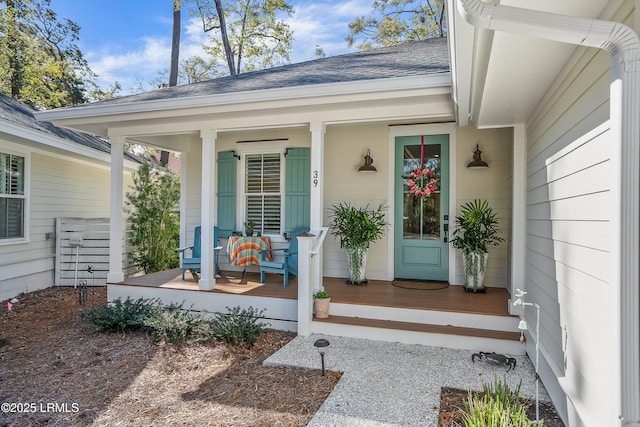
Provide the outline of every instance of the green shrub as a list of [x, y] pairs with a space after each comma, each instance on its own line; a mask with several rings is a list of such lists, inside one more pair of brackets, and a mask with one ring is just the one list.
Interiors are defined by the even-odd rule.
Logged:
[[484, 384], [482, 392], [475, 395], [470, 392], [465, 403], [465, 413], [463, 418], [465, 427], [528, 427], [533, 425], [526, 415], [526, 408], [522, 400], [519, 395], [521, 386], [521, 381], [515, 392], [510, 389], [505, 380], [504, 382], [500, 381], [496, 378], [493, 384]]
[[315, 293], [314, 292], [313, 298], [316, 299], [325, 299], [330, 298], [330, 295], [324, 290], [320, 290]]
[[143, 320], [145, 329], [154, 337], [157, 342], [163, 341], [174, 345], [178, 345], [188, 341], [196, 341], [209, 338], [209, 327], [202, 313], [196, 314], [189, 310], [184, 310], [182, 304], [172, 304], [153, 311]]
[[237, 307], [231, 308], [227, 307], [227, 313], [219, 313], [211, 323], [211, 334], [217, 339], [235, 346], [245, 345], [249, 347], [253, 346], [259, 337], [264, 332], [265, 327], [260, 320], [264, 318], [263, 314], [265, 310], [260, 311], [251, 307], [244, 309]]
[[103, 330], [109, 332], [117, 332], [124, 333], [128, 331], [143, 329], [145, 319], [152, 313], [159, 309], [159, 301], [155, 299], [149, 299], [141, 298], [134, 300], [127, 298], [124, 302], [119, 298], [110, 303], [98, 307], [94, 307], [82, 313], [82, 317], [92, 323], [98, 326]]
[[144, 162], [133, 176], [134, 184], [131, 191], [126, 194], [126, 204], [128, 208], [128, 219], [130, 224], [131, 238], [130, 243], [133, 262], [147, 273], [178, 267], [179, 259], [176, 251], [179, 241], [179, 219], [175, 211], [180, 199], [180, 177], [163, 166]]

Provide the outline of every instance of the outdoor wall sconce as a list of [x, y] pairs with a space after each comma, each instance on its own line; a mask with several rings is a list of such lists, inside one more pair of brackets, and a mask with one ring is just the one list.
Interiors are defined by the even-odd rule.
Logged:
[[488, 168], [488, 164], [484, 161], [482, 160], [481, 156], [482, 152], [479, 150], [479, 146], [477, 143], [477, 146], [473, 156], [473, 160], [467, 165], [467, 168], [480, 169]]
[[328, 340], [327, 340], [323, 338], [315, 341], [314, 344], [320, 355], [321, 359], [322, 376], [325, 376], [325, 363], [324, 358], [326, 351], [327, 351], [330, 344]]
[[358, 172], [365, 172], [369, 173], [373, 172], [377, 172], [377, 171], [376, 167], [372, 165], [373, 161], [373, 159], [370, 155], [370, 151], [368, 148], [367, 153], [364, 157], [364, 163], [358, 170]]

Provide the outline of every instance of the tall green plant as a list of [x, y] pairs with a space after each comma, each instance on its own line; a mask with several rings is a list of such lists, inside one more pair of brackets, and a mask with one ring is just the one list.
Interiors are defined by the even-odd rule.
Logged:
[[138, 170], [134, 176], [133, 191], [127, 193], [127, 205], [129, 209], [129, 218], [131, 230], [131, 244], [133, 262], [144, 269], [145, 273], [153, 272], [178, 267], [179, 261], [176, 250], [179, 242], [179, 217], [174, 211], [178, 205], [180, 196], [180, 190], [179, 177], [166, 168], [146, 162]]
[[461, 211], [456, 217], [456, 227], [453, 232], [451, 243], [455, 248], [460, 249], [466, 254], [474, 252], [486, 253], [488, 245], [497, 245], [505, 239], [499, 237], [498, 218], [491, 207], [486, 200], [481, 200], [477, 199], [461, 205]]
[[387, 208], [384, 202], [379, 205], [376, 209], [369, 208], [369, 205], [362, 207], [356, 207], [344, 202], [331, 206], [330, 211], [331, 222], [329, 226], [334, 236], [340, 239], [341, 248], [346, 248], [367, 247], [369, 243], [374, 242], [379, 239], [384, 235], [386, 223], [385, 218]]

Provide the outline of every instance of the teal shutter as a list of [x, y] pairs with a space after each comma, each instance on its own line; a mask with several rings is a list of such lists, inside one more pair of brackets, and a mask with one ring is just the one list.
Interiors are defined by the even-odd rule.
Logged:
[[230, 237], [235, 229], [236, 207], [236, 177], [237, 159], [234, 155], [233, 151], [218, 152], [218, 171], [217, 175], [218, 185], [217, 201], [218, 217], [219, 237]]
[[310, 148], [288, 148], [286, 155], [285, 201], [285, 232], [289, 238], [293, 230], [299, 227], [309, 227], [310, 223], [310, 186], [311, 184]]

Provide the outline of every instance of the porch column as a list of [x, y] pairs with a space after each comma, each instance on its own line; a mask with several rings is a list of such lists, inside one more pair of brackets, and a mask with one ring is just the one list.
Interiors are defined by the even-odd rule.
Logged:
[[218, 133], [214, 130], [201, 130], [202, 148], [201, 207], [201, 277], [199, 283], [199, 290], [210, 290], [215, 288], [215, 274], [213, 258], [214, 254], [213, 234], [214, 218], [216, 208], [215, 185], [214, 178], [216, 173], [215, 150], [215, 144]]
[[314, 240], [315, 235], [308, 233], [304, 233], [297, 236], [298, 242], [299, 263], [298, 276], [298, 302], [297, 331], [298, 335], [305, 336], [309, 336], [312, 330], [311, 325], [313, 313], [313, 292], [311, 285], [311, 275], [313, 271], [311, 260], [311, 250]]
[[[324, 205], [323, 201], [324, 195], [324, 137], [326, 130], [326, 125], [323, 121], [310, 122], [311, 138], [311, 181], [310, 204], [310, 226], [311, 230], [319, 230], [323, 225], [323, 221]], [[316, 286], [312, 292], [323, 289], [323, 255], [321, 250], [317, 255], [318, 259], [316, 264], [317, 268], [312, 270], [317, 276], [313, 282]]]
[[317, 230], [323, 226], [323, 214], [324, 154], [324, 136], [326, 129], [325, 123], [319, 121], [310, 123], [311, 139], [311, 179], [310, 204], [310, 229]]
[[110, 137], [111, 150], [110, 185], [110, 233], [109, 256], [109, 271], [107, 277], [107, 282], [114, 283], [124, 281], [123, 264], [123, 172], [124, 150], [125, 136]]
[[[513, 134], [512, 185], [512, 226], [511, 249], [511, 287], [510, 292], [513, 297], [517, 288], [524, 288], [525, 251], [526, 227], [526, 129], [524, 124], [514, 125]], [[519, 314], [522, 310], [509, 303], [509, 310], [511, 314]]]

